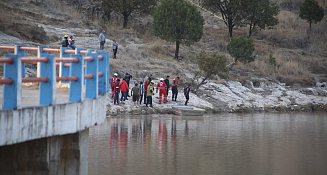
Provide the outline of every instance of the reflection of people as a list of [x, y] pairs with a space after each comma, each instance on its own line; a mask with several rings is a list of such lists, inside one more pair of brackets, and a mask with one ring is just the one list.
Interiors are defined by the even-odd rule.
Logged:
[[165, 120], [161, 121], [163, 120], [159, 120], [159, 124], [158, 139], [158, 145], [160, 153], [162, 154], [164, 153], [163, 150], [164, 152], [163, 147], [164, 149], [163, 144], [164, 146], [167, 142], [167, 131], [166, 122]]
[[105, 30], [101, 30], [103, 31], [99, 34], [99, 36], [100, 50], [104, 50], [104, 45], [106, 41]]
[[116, 59], [116, 56], [118, 48], [118, 42], [117, 44], [116, 40], [113, 40], [112, 46], [113, 52], [113, 56], [114, 54], [113, 59]]

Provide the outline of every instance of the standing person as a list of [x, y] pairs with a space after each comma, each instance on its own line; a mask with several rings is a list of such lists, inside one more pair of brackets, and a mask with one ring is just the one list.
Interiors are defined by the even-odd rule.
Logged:
[[151, 77], [150, 75], [144, 83], [144, 91], [145, 89], [144, 98], [144, 104], [148, 103], [146, 102], [147, 100], [147, 91], [148, 87], [151, 82]]
[[119, 105], [119, 100], [120, 86], [120, 79], [118, 78], [114, 86], [114, 105], [117, 105], [115, 104]]
[[[140, 94], [139, 92], [140, 96], [140, 99], [139, 104], [141, 105], [143, 99], [143, 95], [144, 97], [145, 95], [144, 96], [145, 92], [144, 86], [142, 80], [139, 85]], [[145, 96], [144, 98], [146, 98]]]
[[186, 99], [185, 106], [186, 106], [189, 100], [190, 85], [189, 83], [188, 83], [186, 83], [184, 89], [184, 95]]
[[114, 57], [113, 55], [113, 59], [116, 59], [116, 56], [118, 48], [118, 42], [117, 44], [116, 40], [113, 40], [112, 46]]
[[111, 87], [112, 93], [112, 97], [114, 97], [115, 91], [116, 81], [117, 83], [118, 77], [117, 79], [118, 74], [116, 73], [114, 73], [114, 75], [110, 80]]
[[152, 106], [153, 108], [152, 101], [152, 97], [154, 94], [154, 86], [155, 82], [152, 80], [148, 87], [147, 92], [147, 99], [146, 104], [147, 108], [149, 103], [151, 108]]
[[180, 79], [178, 75], [177, 77], [173, 79], [172, 90], [172, 101], [176, 101], [178, 93], [178, 91], [179, 79]]
[[122, 97], [121, 95], [121, 100], [119, 101], [123, 101], [128, 100], [127, 97], [128, 90], [128, 86], [125, 79], [123, 79], [120, 83], [120, 87], [119, 85], [121, 93]]
[[131, 91], [132, 99], [133, 103], [134, 101], [134, 105], [138, 104], [138, 102], [140, 94], [140, 90], [138, 86], [138, 83], [135, 83], [135, 85], [132, 89]]
[[[133, 76], [128, 73], [126, 73], [124, 78], [127, 83], [129, 89], [130, 86], [129, 86], [131, 78], [133, 78], [131, 77]], [[128, 90], [127, 92], [127, 96], [130, 97], [128, 93]]]
[[63, 39], [61, 43], [61, 46], [64, 47], [68, 47], [69, 43], [68, 40], [68, 36], [69, 35], [65, 34]]
[[104, 50], [104, 45], [106, 41], [105, 30], [101, 30], [103, 31], [99, 34], [99, 36], [100, 50]]
[[165, 80], [164, 81], [167, 87], [166, 90], [167, 96], [168, 98], [168, 92], [170, 87], [169, 82], [169, 77], [171, 76], [167, 76]]
[[68, 47], [69, 47], [74, 50], [75, 50], [76, 46], [75, 45], [75, 40], [71, 34], [68, 40], [68, 44], [69, 42]]
[[159, 88], [159, 104], [161, 104], [162, 100], [162, 95], [164, 95], [164, 103], [167, 103], [167, 96], [166, 89], [167, 87], [165, 83], [163, 78], [160, 78], [160, 80], [157, 85], [156, 87], [156, 91], [158, 91]]

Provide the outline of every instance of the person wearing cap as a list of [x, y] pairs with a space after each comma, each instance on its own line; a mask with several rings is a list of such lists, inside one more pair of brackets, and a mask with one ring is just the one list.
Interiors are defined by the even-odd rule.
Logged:
[[118, 74], [116, 73], [115, 72], [113, 77], [112, 75], [112, 79], [111, 77], [110, 81], [112, 93], [112, 99], [114, 96], [115, 92], [114, 87], [115, 89], [116, 84], [118, 77], [117, 79]]
[[69, 44], [68, 39], [68, 35], [66, 34], [65, 33], [64, 38], [61, 43], [61, 46], [64, 47], [68, 47]]
[[99, 36], [100, 50], [104, 50], [104, 45], [106, 41], [105, 30], [101, 30], [103, 31], [99, 34]]
[[152, 106], [153, 108], [152, 101], [152, 97], [154, 94], [154, 90], [155, 82], [152, 80], [150, 84], [148, 85], [147, 94], [147, 99], [146, 104], [147, 108], [149, 104], [151, 108]]
[[167, 87], [166, 88], [166, 92], [168, 98], [168, 92], [170, 87], [169, 82], [169, 77], [171, 76], [166, 76], [166, 79], [164, 81]]
[[166, 90], [167, 86], [166, 83], [165, 83], [163, 78], [160, 78], [160, 80], [157, 85], [156, 88], [157, 93], [159, 88], [159, 104], [161, 104], [162, 100], [162, 95], [164, 95], [164, 103], [167, 103], [167, 95]]
[[189, 100], [190, 85], [189, 83], [185, 83], [184, 91], [184, 95], [186, 99], [185, 105], [186, 107]]
[[172, 101], [176, 101], [178, 93], [178, 91], [179, 79], [180, 79], [178, 75], [177, 77], [173, 79], [172, 90]]
[[119, 100], [120, 86], [120, 80], [118, 77], [117, 80], [115, 84], [114, 85], [114, 105], [117, 105], [115, 104], [119, 105]]

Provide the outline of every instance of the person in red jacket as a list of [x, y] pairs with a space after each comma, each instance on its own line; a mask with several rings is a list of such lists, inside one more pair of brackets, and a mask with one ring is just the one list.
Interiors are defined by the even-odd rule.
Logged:
[[112, 95], [111, 93], [112, 97], [113, 98], [114, 98], [115, 92], [115, 88], [117, 81], [118, 77], [117, 79], [118, 74], [116, 73], [115, 72], [113, 78], [112, 76], [110, 80]]
[[159, 104], [161, 104], [162, 100], [162, 95], [164, 95], [164, 103], [167, 103], [167, 94], [166, 90], [167, 86], [166, 83], [165, 83], [163, 78], [160, 78], [160, 80], [157, 85], [156, 87], [156, 91], [158, 91], [159, 88]]
[[128, 85], [125, 79], [123, 79], [120, 83], [120, 87], [119, 85], [121, 93], [122, 97], [121, 95], [121, 101], [129, 100], [127, 99], [127, 95], [129, 88], [128, 90]]
[[120, 79], [118, 78], [114, 86], [114, 105], [117, 105], [115, 104], [119, 105], [119, 99], [120, 87], [119, 89], [120, 83]]

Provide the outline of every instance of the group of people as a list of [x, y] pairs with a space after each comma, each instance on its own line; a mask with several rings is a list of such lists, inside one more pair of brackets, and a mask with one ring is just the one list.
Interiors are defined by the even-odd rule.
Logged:
[[[99, 34], [99, 38], [100, 50], [104, 50], [104, 46], [106, 42], [105, 30], [101, 30], [103, 31]], [[114, 59], [116, 59], [116, 57], [118, 49], [118, 44], [116, 40], [114, 38], [112, 42], [113, 60]]]
[[[71, 35], [65, 34], [61, 43], [62, 48], [63, 47], [67, 47], [73, 49], [74, 51], [76, 47], [75, 44], [75, 40], [73, 36], [74, 35]], [[103, 50], [104, 50], [104, 46], [106, 42], [106, 38], [107, 38], [105, 34], [106, 33], [105, 30], [102, 30], [99, 35], [99, 40], [100, 48], [98, 49]], [[116, 59], [116, 57], [118, 49], [118, 44], [116, 40], [114, 38], [112, 42], [113, 59]]]
[[[153, 107], [152, 97], [155, 93], [159, 93], [159, 104], [161, 104], [163, 98], [163, 103], [167, 103], [167, 98], [170, 86], [172, 90], [172, 101], [176, 101], [178, 94], [178, 89], [180, 78], [178, 76], [172, 80], [171, 87], [170, 84], [169, 76], [166, 77], [166, 79], [160, 78], [160, 80], [155, 86], [155, 82], [150, 75], [143, 81], [138, 82], [140, 83], [135, 83], [131, 90], [132, 101], [133, 101], [135, 105], [142, 104], [142, 102], [147, 106]], [[119, 105], [119, 95], [121, 94], [120, 102], [128, 100], [129, 94], [128, 96], [129, 90], [129, 83], [132, 77], [129, 73], [126, 73], [123, 79], [118, 78], [118, 74], [114, 72], [114, 74], [110, 81], [111, 85], [112, 97], [114, 100], [114, 105]], [[184, 95], [186, 99], [185, 104], [186, 106], [189, 100], [190, 84], [186, 82], [184, 89]]]
[[63, 47], [67, 47], [73, 49], [74, 51], [76, 47], [75, 44], [75, 40], [73, 36], [72, 35], [68, 36], [69, 35], [65, 34], [63, 39], [61, 43], [62, 48]]

